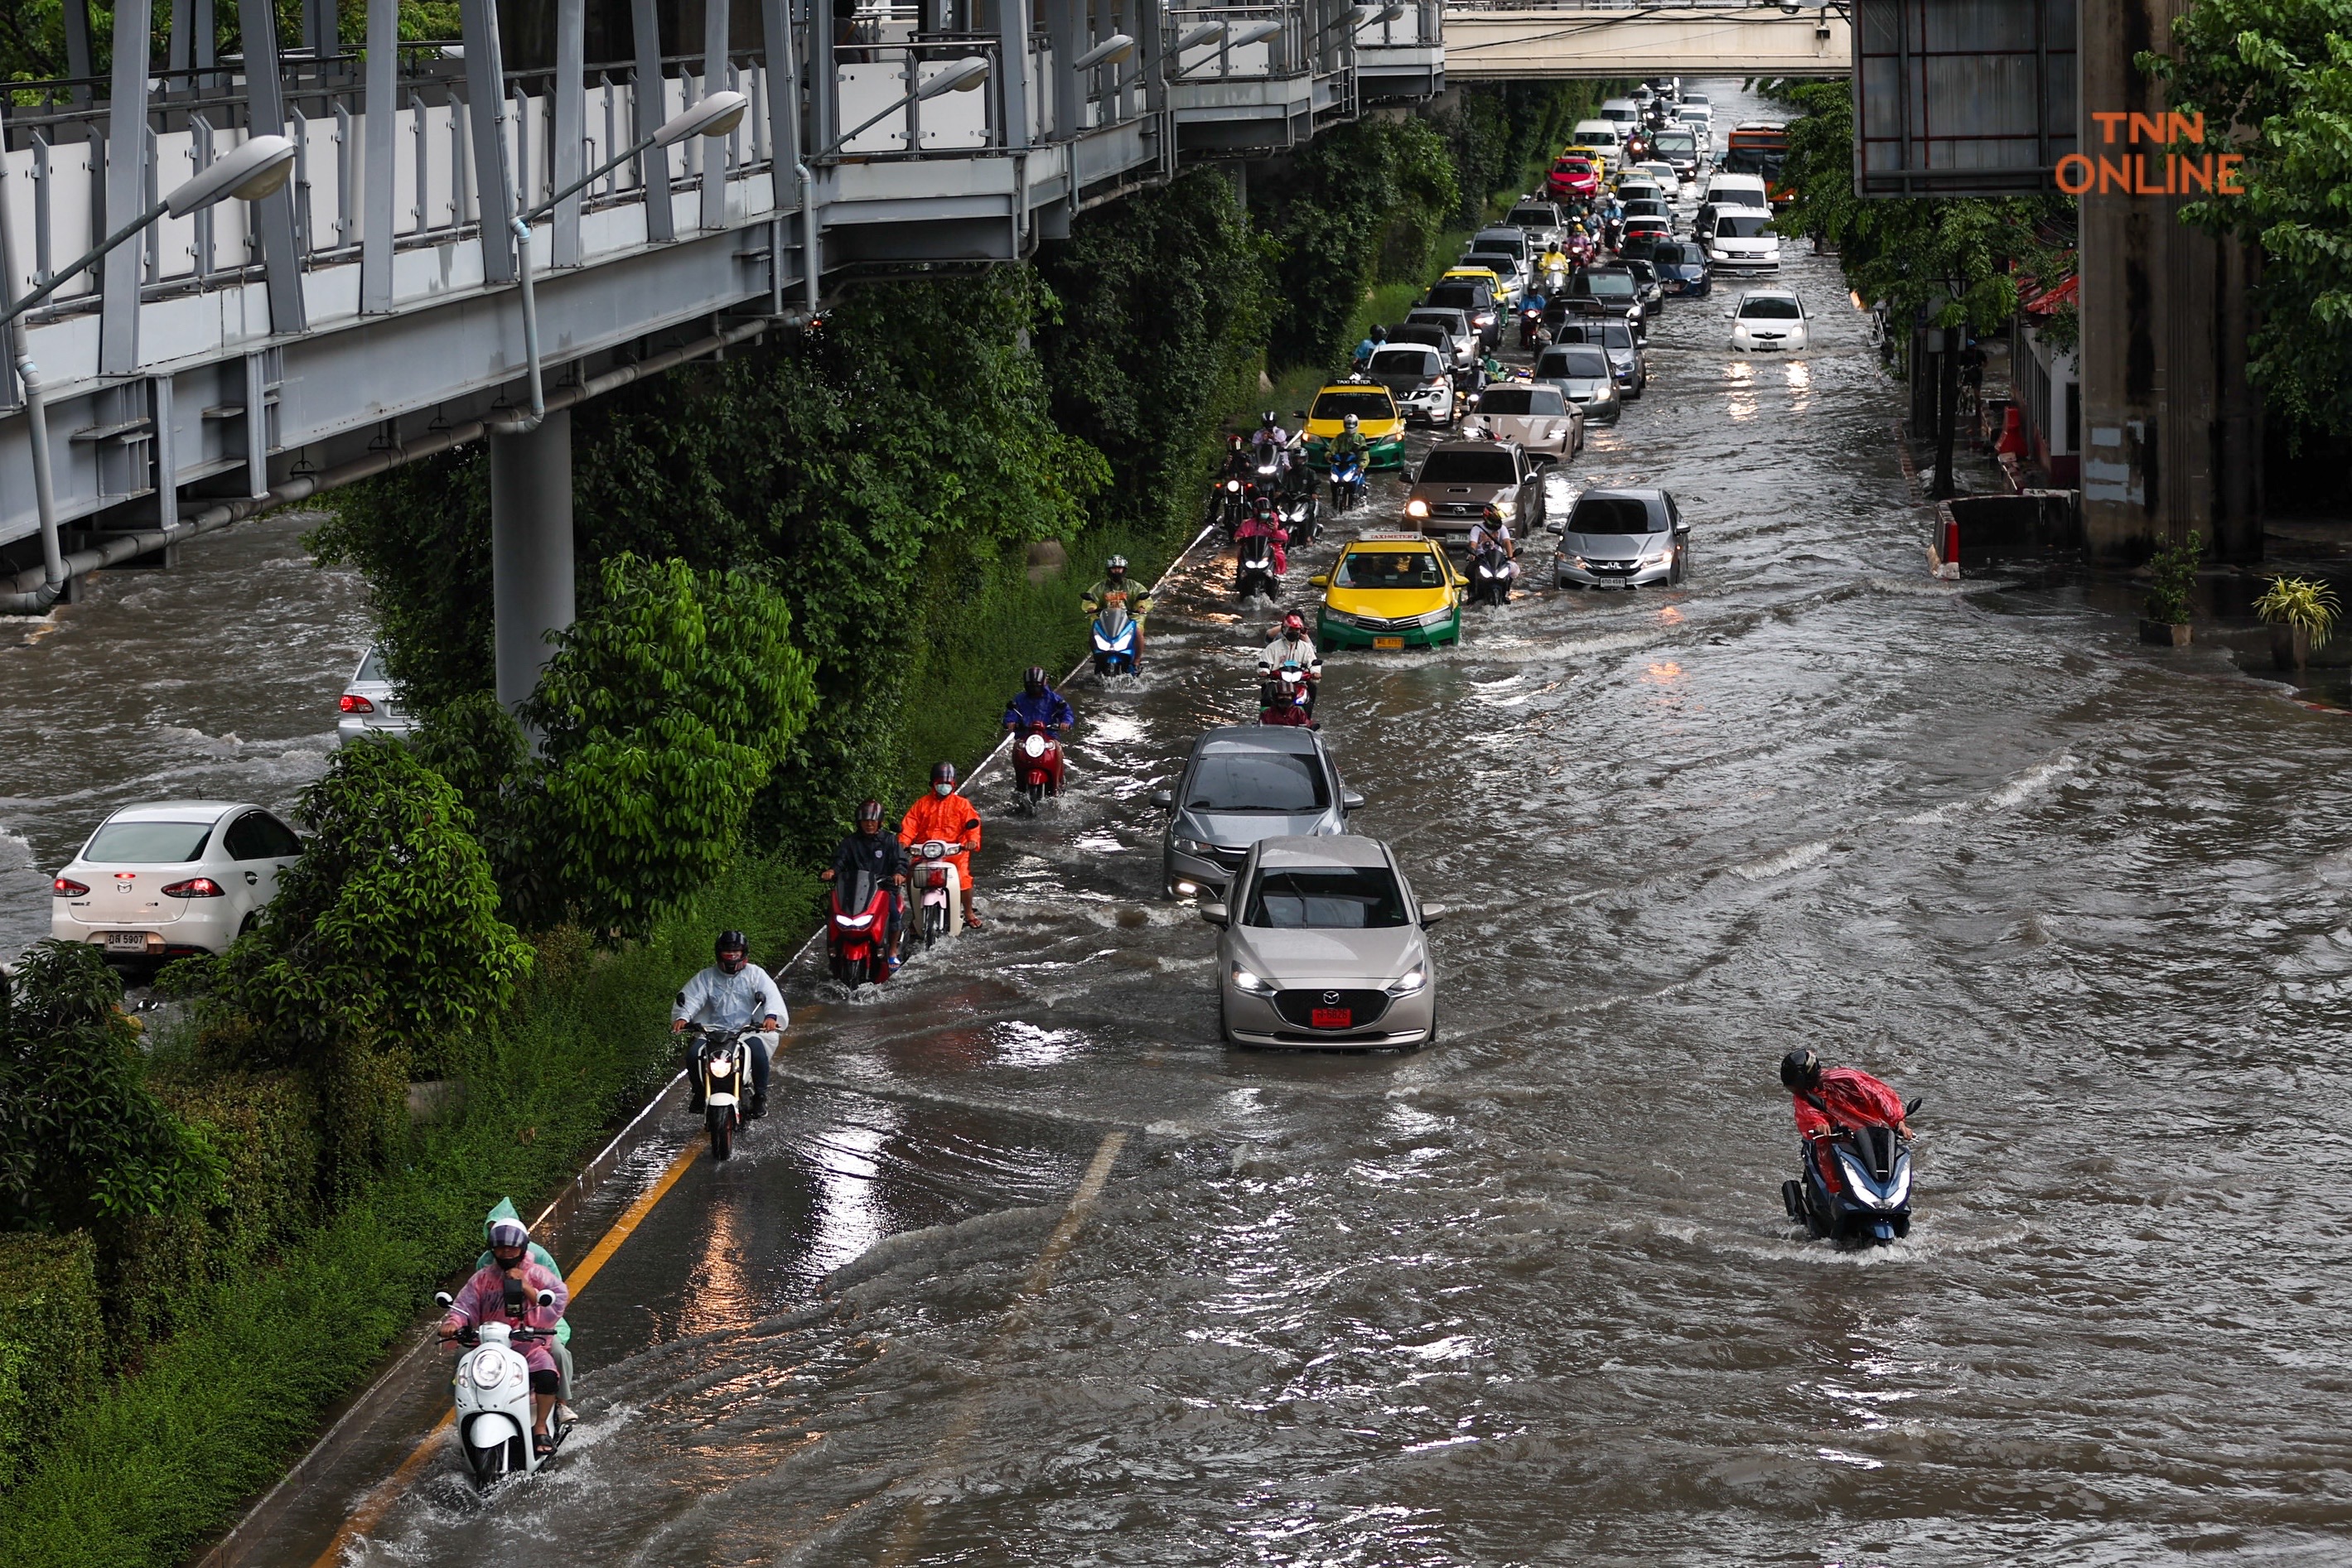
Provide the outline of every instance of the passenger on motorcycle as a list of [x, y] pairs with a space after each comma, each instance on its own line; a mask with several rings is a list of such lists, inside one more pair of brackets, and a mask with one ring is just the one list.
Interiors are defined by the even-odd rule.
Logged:
[[899, 967], [906, 888], [910, 870], [904, 845], [883, 829], [884, 810], [877, 799], [863, 800], [856, 811], [856, 831], [844, 839], [836, 848], [831, 865], [820, 874], [820, 881], [830, 883], [862, 872], [890, 889], [887, 962], [892, 971]]
[[1237, 544], [1252, 538], [1265, 538], [1271, 539], [1275, 571], [1278, 577], [1286, 571], [1286, 549], [1288, 534], [1270, 498], [1261, 497], [1255, 502], [1250, 514], [1237, 528], [1235, 536]]
[[[569, 1344], [571, 1328], [566, 1319], [556, 1323], [556, 1337], [547, 1342], [559, 1378], [557, 1424], [567, 1426], [578, 1418], [570, 1405], [574, 1369]], [[496, 1258], [489, 1245], [494, 1229], [502, 1222], [521, 1223], [510, 1198], [503, 1197], [486, 1216], [483, 1230], [485, 1247], [477, 1260], [477, 1271], [493, 1267]], [[535, 1241], [528, 1242], [529, 1260], [562, 1279], [562, 1270], [551, 1254]]]
[[[439, 1328], [444, 1340], [468, 1338], [477, 1325], [492, 1319], [551, 1334], [562, 1319], [569, 1291], [559, 1273], [532, 1260], [528, 1229], [517, 1219], [501, 1219], [490, 1226], [491, 1265], [480, 1268], [455, 1295]], [[543, 1458], [553, 1450], [556, 1442], [550, 1423], [562, 1392], [562, 1380], [551, 1346], [553, 1341], [534, 1338], [512, 1343], [530, 1365], [534, 1453]], [[552, 1305], [538, 1304], [541, 1291], [552, 1295]]]
[[1065, 697], [1049, 685], [1046, 670], [1040, 666], [1032, 666], [1024, 673], [1023, 691], [1008, 701], [1002, 721], [1008, 733], [1015, 733], [1029, 724], [1043, 724], [1058, 734], [1066, 734], [1075, 723], [1075, 713]]
[[968, 929], [981, 929], [973, 893], [971, 853], [982, 842], [981, 822], [977, 808], [957, 791], [957, 773], [952, 762], [941, 761], [933, 768], [931, 789], [910, 805], [902, 821], [898, 835], [901, 845], [911, 846], [935, 839], [959, 847], [946, 858], [956, 868], [963, 891], [964, 919]]
[[1796, 1126], [1808, 1145], [1828, 1191], [1840, 1191], [1843, 1181], [1828, 1140], [1840, 1128], [1890, 1125], [1906, 1141], [1912, 1136], [1903, 1099], [1891, 1086], [1865, 1072], [1851, 1067], [1822, 1069], [1815, 1053], [1808, 1048], [1789, 1051], [1780, 1067], [1781, 1082], [1791, 1093]]
[[[694, 975], [678, 993], [673, 1009], [673, 1034], [684, 1032], [690, 1025], [707, 1030], [740, 1029], [756, 1022], [759, 1030], [743, 1036], [751, 1062], [754, 1092], [745, 1116], [750, 1120], [764, 1116], [772, 1052], [789, 1015], [776, 982], [764, 969], [748, 961], [748, 942], [742, 931], [722, 931], [714, 945], [714, 964]], [[690, 1074], [689, 1113], [699, 1115], [705, 1110], [698, 1074]]]
[[1309, 713], [1293, 695], [1294, 685], [1303, 685], [1303, 672], [1297, 667], [1286, 665], [1275, 677], [1262, 683], [1259, 721], [1263, 725], [1317, 727]]
[[1139, 670], [1145, 642], [1145, 620], [1152, 602], [1147, 589], [1129, 580], [1127, 559], [1122, 555], [1114, 555], [1106, 562], [1106, 576], [1082, 594], [1082, 603], [1089, 616], [1098, 615], [1105, 607], [1113, 602], [1123, 602], [1133, 623], [1136, 664]]
[[1365, 368], [1381, 347], [1386, 343], [1388, 335], [1383, 326], [1373, 326], [1366, 338], [1360, 341], [1353, 351], [1352, 360], [1355, 368], [1360, 371]]

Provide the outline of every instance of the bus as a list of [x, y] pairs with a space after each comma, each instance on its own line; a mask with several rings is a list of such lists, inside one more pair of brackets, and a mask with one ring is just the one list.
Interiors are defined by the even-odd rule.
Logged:
[[1788, 141], [1785, 123], [1774, 121], [1744, 122], [1729, 133], [1727, 152], [1719, 166], [1722, 172], [1756, 174], [1766, 180], [1770, 204], [1777, 209], [1788, 205], [1795, 193], [1779, 181], [1787, 158]]

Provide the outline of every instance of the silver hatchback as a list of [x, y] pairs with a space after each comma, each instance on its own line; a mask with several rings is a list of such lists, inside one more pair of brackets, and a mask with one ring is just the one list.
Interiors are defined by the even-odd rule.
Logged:
[[1171, 812], [1163, 841], [1163, 884], [1168, 896], [1182, 898], [1222, 892], [1257, 841], [1273, 836], [1321, 836], [1346, 833], [1349, 814], [1365, 804], [1362, 796], [1345, 788], [1317, 732], [1295, 727], [1236, 726], [1209, 730], [1197, 740], [1174, 789], [1155, 791], [1152, 803]]
[[1221, 1034], [1228, 1042], [1247, 1047], [1418, 1050], [1436, 1038], [1436, 977], [1425, 933], [1444, 913], [1441, 906], [1419, 903], [1388, 845], [1367, 836], [1262, 839], [1244, 860], [1230, 903], [1202, 904], [1202, 917], [1223, 930], [1218, 946]]
[[398, 700], [395, 689], [385, 669], [383, 645], [377, 643], [367, 650], [340, 696], [337, 729], [340, 742], [348, 743], [370, 733], [405, 737], [415, 727], [415, 722]]

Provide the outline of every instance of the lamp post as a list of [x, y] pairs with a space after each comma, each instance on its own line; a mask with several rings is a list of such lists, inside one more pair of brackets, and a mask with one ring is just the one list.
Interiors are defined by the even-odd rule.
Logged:
[[[1231, 50], [1246, 47], [1271, 37], [1283, 31], [1281, 22], [1265, 18], [1231, 31], [1223, 23], [1208, 24], [1180, 38], [1177, 52], [1179, 58], [1185, 49], [1204, 44], [1223, 41], [1219, 58], [1228, 57]], [[1170, 75], [1171, 81], [1184, 76], [1196, 68], [1181, 68]], [[1204, 66], [1210, 62], [1203, 60], [1198, 64]]]
[[[9, 307], [0, 321], [8, 332], [8, 350], [25, 390], [37, 514], [44, 558], [45, 580], [24, 608], [43, 612], [60, 597], [68, 581], [58, 540], [43, 382], [29, 351], [29, 340], [21, 319], [70, 279], [163, 216], [182, 217], [231, 197], [254, 202], [282, 189], [292, 172], [297, 150], [284, 136], [266, 135], [248, 140], [107, 235], [98, 245]], [[11, 286], [16, 274], [5, 210], [0, 210], [0, 289]], [[158, 485], [173, 484], [173, 475], [159, 475]]]

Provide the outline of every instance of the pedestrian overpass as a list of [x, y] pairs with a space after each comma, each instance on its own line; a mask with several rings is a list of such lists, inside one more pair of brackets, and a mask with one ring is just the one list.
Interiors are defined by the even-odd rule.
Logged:
[[1452, 80], [1733, 77], [1844, 77], [1852, 72], [1852, 30], [1843, 5], [1631, 0], [1448, 0], [1443, 23], [1446, 73]]

